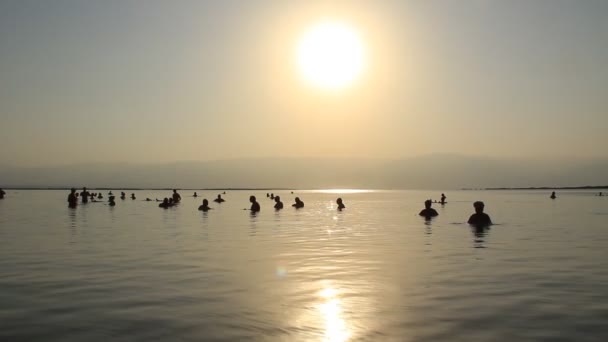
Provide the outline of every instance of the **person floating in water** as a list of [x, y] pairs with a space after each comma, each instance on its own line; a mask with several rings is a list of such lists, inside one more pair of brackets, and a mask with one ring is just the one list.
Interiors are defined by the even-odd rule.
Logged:
[[552, 199], [556, 199], [556, 195], [555, 191], [553, 191], [550, 197]]
[[339, 206], [336, 208], [340, 211], [343, 211], [341, 210], [345, 209], [345, 205], [343, 204], [343, 200], [340, 198], [339, 197], [336, 201], [337, 205]]
[[71, 188], [70, 193], [67, 198], [68, 206], [71, 208], [76, 208], [78, 201], [76, 194], [76, 190], [75, 188]]
[[305, 207], [304, 206], [304, 202], [303, 202], [298, 198], [300, 197], [296, 197], [295, 199], [295, 203], [291, 205], [293, 206], [292, 207], [298, 208], [297, 209]]
[[149, 201], [148, 202], [153, 200], [149, 199], [151, 198], [146, 198], [145, 201]]
[[169, 207], [170, 206], [169, 201], [169, 199], [168, 198], [164, 198], [162, 202], [158, 205], [160, 208], [164, 208], [165, 209]]
[[134, 200], [136, 199], [136, 197], [134, 193], [131, 194], [131, 199]]
[[268, 193], [266, 195], [268, 199], [270, 196], [270, 194]]
[[212, 208], [209, 207], [209, 203], [207, 199], [203, 199], [202, 204], [202, 205], [198, 207], [198, 210], [205, 212], [212, 209]]
[[251, 197], [250, 195], [250, 199], [249, 199], [252, 204], [250, 210], [253, 213], [259, 212], [261, 208], [260, 207], [259, 203], [257, 202], [256, 197], [252, 195]]
[[112, 196], [113, 195], [112, 191], [109, 191], [108, 196]]
[[109, 202], [108, 205], [110, 206], [114, 206], [116, 205], [115, 200], [115, 196], [109, 196], [108, 201]]
[[97, 196], [97, 199], [102, 199], [103, 197], [103, 196], [100, 192]]
[[419, 214], [419, 216], [422, 216], [428, 219], [433, 217], [438, 216], [438, 213], [435, 209], [431, 208], [432, 201], [429, 199], [424, 202], [425, 208]]
[[444, 193], [441, 194], [441, 198], [440, 202], [441, 204], [445, 204], [447, 202], [445, 201], [447, 197], [446, 197]]
[[492, 222], [490, 218], [487, 214], [483, 212], [485, 207], [484, 203], [480, 201], [476, 201], [473, 205], [475, 209], [475, 214], [471, 215], [468, 221], [469, 224], [477, 226], [488, 226], [492, 224]]
[[80, 192], [80, 196], [82, 203], [88, 203], [90, 193], [88, 192], [86, 187], [83, 187], [83, 189], [81, 193]]
[[3, 189], [0, 188], [0, 199], [4, 199], [4, 197], [6, 193]]
[[197, 198], [198, 197], [197, 192], [194, 192], [193, 197]]
[[121, 200], [125, 200], [126, 199], [126, 195], [125, 192], [121, 192], [121, 197], [120, 195]]
[[283, 209], [283, 203], [280, 199], [280, 196], [278, 195], [274, 197], [275, 204], [274, 207], [276, 210], [280, 210]]
[[270, 199], [273, 200], [274, 200], [275, 196], [272, 192], [270, 195]]
[[181, 200], [181, 196], [177, 191], [175, 188], [173, 191], [172, 198], [174, 203], [176, 204], [180, 202]]
[[219, 203], [225, 202], [224, 198], [223, 200], [220, 194], [219, 193], [217, 197], [214, 201], [214, 202]]

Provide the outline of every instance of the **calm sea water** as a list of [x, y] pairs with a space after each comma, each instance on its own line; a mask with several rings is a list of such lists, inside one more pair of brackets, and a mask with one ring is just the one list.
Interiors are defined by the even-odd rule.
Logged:
[[[549, 200], [549, 192], [501, 191], [448, 191], [448, 205], [433, 205], [441, 215], [429, 222], [417, 216], [426, 198], [438, 198], [440, 193], [429, 191], [378, 191], [340, 194], [314, 191], [278, 191], [287, 207], [275, 213], [265, 191], [230, 191], [224, 196], [227, 201], [206, 214], [196, 210], [202, 198], [215, 199], [217, 192], [200, 191], [197, 199], [182, 190], [183, 203], [166, 211], [139, 199], [169, 196], [165, 191], [137, 191], [138, 200], [118, 200], [115, 208], [98, 202], [67, 209], [66, 191], [8, 191], [7, 198], [0, 201], [0, 341], [440, 341], [608, 341], [608, 200], [583, 191], [559, 192], [557, 200]], [[476, 231], [464, 223], [473, 211], [473, 200], [484, 200], [487, 212], [497, 224], [484, 231]], [[263, 210], [254, 217], [246, 211], [249, 194], [257, 195]], [[289, 207], [297, 194], [307, 205], [299, 211]], [[342, 196], [347, 210], [337, 213], [335, 199]]]

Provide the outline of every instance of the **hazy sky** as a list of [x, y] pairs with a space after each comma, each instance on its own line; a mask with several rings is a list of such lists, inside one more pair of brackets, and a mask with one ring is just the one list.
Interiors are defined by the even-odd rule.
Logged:
[[[552, 158], [557, 157], [608, 158], [608, 1], [535, 0], [473, 1], [167, 1], [110, 0], [88, 1], [0, 0], [0, 163], [27, 166], [89, 162], [155, 162], [256, 157], [346, 157], [397, 158], [443, 152], [500, 157]], [[302, 80], [296, 62], [295, 50], [304, 33], [318, 22], [337, 21], [352, 27], [364, 45], [365, 68], [353, 85], [333, 92], [317, 88]]]

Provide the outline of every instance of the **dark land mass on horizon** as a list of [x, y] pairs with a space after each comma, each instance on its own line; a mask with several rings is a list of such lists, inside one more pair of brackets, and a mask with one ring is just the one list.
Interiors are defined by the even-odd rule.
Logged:
[[255, 189], [388, 189], [453, 190], [462, 189], [521, 188], [559, 189], [581, 184], [608, 184], [608, 159], [579, 160], [567, 159], [556, 160], [504, 159], [446, 154], [434, 154], [402, 159], [322, 158], [263, 158], [153, 163], [84, 163], [56, 166], [22, 167], [0, 165], [0, 188], [50, 188], [83, 187], [106, 189], [179, 189], [183, 190], [218, 189], [222, 190], [239, 189], [247, 190]]

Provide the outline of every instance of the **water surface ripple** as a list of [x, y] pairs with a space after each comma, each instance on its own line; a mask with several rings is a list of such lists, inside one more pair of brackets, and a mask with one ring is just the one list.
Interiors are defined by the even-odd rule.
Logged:
[[[154, 202], [118, 200], [116, 208], [93, 202], [68, 210], [65, 191], [10, 190], [0, 206], [0, 340], [5, 341], [434, 341], [608, 341], [608, 200], [582, 191], [561, 192], [553, 202], [545, 192], [505, 191], [456, 191], [449, 193], [447, 206], [434, 205], [440, 215], [428, 222], [416, 215], [426, 199], [440, 197], [433, 191], [379, 191], [341, 194], [312, 191], [273, 191], [282, 197], [286, 209], [276, 213], [264, 192], [229, 191], [223, 204], [212, 203], [213, 210], [205, 214], [196, 210], [202, 198], [216, 198], [216, 192], [200, 191], [197, 200], [182, 190], [183, 203], [165, 211]], [[472, 201], [483, 200], [496, 225], [478, 231], [464, 224], [473, 210]], [[257, 196], [263, 209], [257, 216], [245, 211], [250, 193]], [[139, 198], [168, 196], [159, 191], [137, 191]], [[295, 196], [301, 197], [307, 205], [299, 211], [290, 206]], [[348, 208], [338, 213], [334, 200], [341, 196]]]

